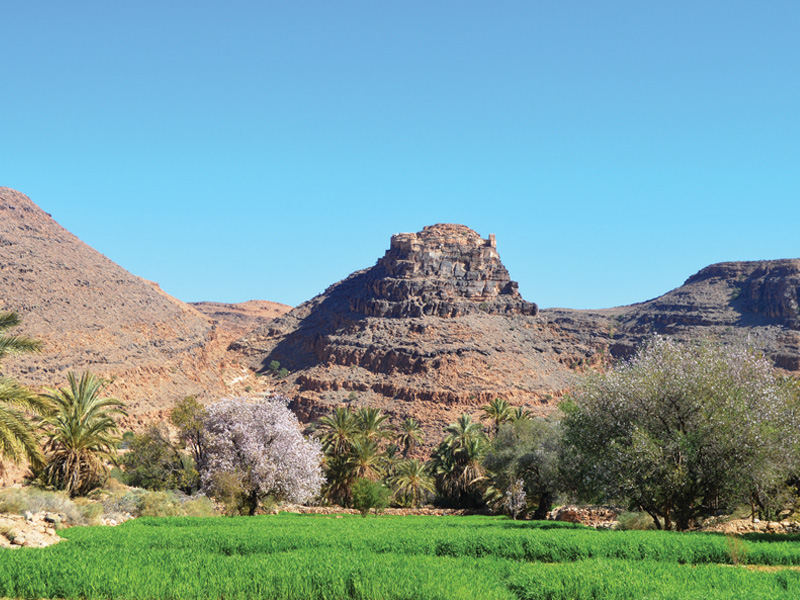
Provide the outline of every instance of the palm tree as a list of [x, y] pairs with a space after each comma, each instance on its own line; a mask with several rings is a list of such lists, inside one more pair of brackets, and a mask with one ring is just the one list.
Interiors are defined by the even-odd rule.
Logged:
[[382, 414], [382, 410], [375, 408], [364, 407], [358, 409], [355, 414], [355, 418], [357, 425], [359, 435], [368, 440], [378, 442], [383, 439], [391, 437], [393, 433], [388, 427], [386, 422], [389, 416]]
[[109, 383], [86, 371], [79, 379], [71, 371], [68, 375], [69, 387], [58, 390], [50, 390], [46, 397], [55, 404], [55, 414], [44, 419], [46, 443], [44, 450], [48, 462], [41, 475], [45, 483], [67, 491], [71, 496], [82, 495], [101, 484], [107, 473], [106, 461], [116, 461], [116, 448], [119, 441], [117, 423], [113, 420], [114, 415], [127, 415], [120, 401], [109, 397], [102, 397], [102, 392]]
[[386, 479], [389, 479], [394, 476], [397, 466], [402, 462], [398, 451], [398, 447], [394, 444], [393, 444], [386, 447], [381, 457], [381, 465]]
[[412, 459], [403, 461], [397, 466], [396, 473], [391, 479], [391, 484], [394, 488], [396, 497], [403, 498], [410, 502], [411, 507], [415, 508], [419, 506], [421, 500], [428, 494], [432, 494], [436, 491], [434, 481], [425, 464], [417, 459]]
[[458, 504], [480, 502], [480, 489], [486, 481], [486, 474], [480, 462], [488, 442], [480, 423], [472, 421], [471, 416], [464, 414], [455, 422], [445, 428], [447, 435], [433, 453], [431, 460], [431, 466], [436, 479], [436, 487], [442, 497]]
[[364, 438], [358, 438], [353, 442], [351, 450], [346, 459], [347, 473], [348, 478], [351, 483], [357, 479], [362, 478], [375, 481], [381, 478], [383, 474], [382, 459], [380, 449], [376, 441]]
[[495, 436], [499, 430], [500, 424], [509, 420], [512, 410], [509, 404], [505, 399], [496, 398], [488, 404], [483, 406], [482, 409], [485, 417], [494, 421], [494, 432]]
[[2, 312], [0, 315], [0, 360], [10, 354], [14, 354], [38, 352], [41, 348], [41, 342], [22, 336], [7, 335], [4, 332], [11, 328], [18, 326], [22, 322], [17, 313], [11, 312]]
[[533, 413], [525, 408], [520, 406], [515, 408], [509, 415], [508, 422], [512, 423], [516, 423], [524, 421], [529, 421], [533, 419]]
[[353, 413], [349, 408], [337, 407], [329, 414], [319, 419], [315, 426], [315, 434], [320, 440], [326, 454], [333, 456], [341, 456], [348, 452], [358, 432], [357, 422]]
[[400, 426], [398, 433], [395, 441], [403, 447], [403, 458], [407, 458], [416, 445], [420, 443], [424, 440], [424, 434], [418, 422], [412, 418], [407, 418]]
[[[42, 415], [48, 414], [51, 408], [48, 402], [41, 397], [31, 392], [11, 379], [0, 377], [0, 458], [10, 460], [16, 464], [26, 460], [35, 468], [40, 468], [44, 463], [44, 458], [39, 447], [39, 442], [32, 423], [27, 413]], [[31, 353], [40, 351], [40, 342], [23, 336], [15, 336], [4, 333], [9, 329], [20, 324], [20, 318], [16, 313], [3, 311], [0, 315], [0, 359], [12, 354]], [[4, 469], [0, 461], [0, 473]]]
[[449, 425], [445, 428], [446, 435], [444, 443], [454, 451], [456, 451], [465, 445], [469, 440], [479, 438], [485, 438], [482, 425], [480, 423], [473, 421], [471, 415], [467, 414], [462, 414], [456, 422]]

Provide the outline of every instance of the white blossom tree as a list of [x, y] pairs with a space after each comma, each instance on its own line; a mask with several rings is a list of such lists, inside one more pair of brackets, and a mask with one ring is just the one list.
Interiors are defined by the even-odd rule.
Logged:
[[271, 398], [251, 400], [244, 398], [224, 399], [208, 407], [202, 436], [206, 459], [200, 476], [204, 490], [213, 493], [220, 480], [235, 480], [241, 488], [245, 506], [252, 515], [262, 500], [267, 497], [299, 503], [307, 502], [318, 495], [324, 480], [321, 467], [322, 451], [318, 441], [304, 438], [296, 417], [288, 408], [288, 398], [277, 396]]

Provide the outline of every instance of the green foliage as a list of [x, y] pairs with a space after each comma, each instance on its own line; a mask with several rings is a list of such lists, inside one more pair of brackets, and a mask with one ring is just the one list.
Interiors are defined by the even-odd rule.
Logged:
[[627, 531], [642, 531], [655, 529], [655, 525], [651, 517], [647, 513], [641, 512], [624, 512], [617, 517], [618, 522], [617, 529]]
[[376, 513], [388, 507], [391, 493], [389, 489], [381, 483], [364, 478], [361, 478], [356, 480], [352, 486], [352, 505], [356, 509], [365, 517], [369, 513], [370, 509], [374, 509]]
[[726, 510], [760, 490], [779, 490], [795, 471], [800, 447], [797, 409], [777, 381], [770, 363], [745, 349], [707, 344], [682, 344], [656, 337], [650, 344], [642, 348], [631, 362], [615, 367], [605, 374], [589, 377], [576, 394], [573, 404], [564, 406], [567, 415], [564, 422], [575, 486], [588, 497], [626, 499], [652, 516], [656, 527], [686, 529], [697, 519]]
[[433, 452], [429, 466], [435, 477], [436, 488], [439, 498], [443, 503], [458, 506], [478, 506], [484, 503], [484, 495], [488, 481], [487, 473], [482, 463], [483, 456], [488, 446], [488, 440], [480, 423], [472, 421], [471, 416], [466, 414], [459, 417], [458, 421], [445, 427], [446, 437]]
[[283, 368], [280, 368], [277, 374], [277, 378], [282, 380], [286, 378], [289, 374], [289, 373], [288, 369], [281, 367]]
[[276, 360], [272, 360], [269, 364], [268, 367], [269, 371], [273, 374], [275, 374], [279, 371], [280, 367], [280, 362]]
[[[47, 415], [53, 409], [46, 400], [28, 390], [11, 379], [0, 377], [0, 459], [7, 459], [15, 463], [27, 461], [35, 468], [42, 468], [44, 460], [34, 426], [29, 415]], [[20, 324], [20, 317], [14, 312], [1, 312], [0, 317], [0, 360], [11, 354], [31, 353], [40, 351], [40, 342], [25, 337], [9, 335], [6, 331]]]
[[176, 403], [170, 414], [170, 422], [178, 429], [179, 437], [190, 454], [198, 471], [202, 469], [206, 461], [206, 455], [203, 440], [203, 432], [205, 420], [207, 416], [207, 409], [193, 396], [189, 396]]
[[[290, 599], [325, 598], [387, 600], [473, 599], [626, 600], [642, 597], [657, 600], [728, 600], [732, 598], [794, 600], [800, 593], [800, 572], [790, 571], [763, 572], [734, 568], [726, 536], [648, 531], [597, 531], [572, 524], [523, 522], [483, 517], [388, 517], [366, 520], [355, 517], [333, 519], [323, 516], [280, 515], [249, 518], [142, 518], [114, 528], [70, 528], [60, 533], [70, 541], [49, 548], [0, 553], [0, 596], [11, 598], [64, 598], [75, 599], [136, 598], [186, 600], [233, 598]], [[742, 563], [752, 565], [800, 565], [800, 540], [788, 536], [780, 543], [742, 539]]]
[[140, 435], [134, 437], [128, 444], [128, 450], [120, 460], [125, 470], [122, 479], [128, 485], [154, 490], [178, 489], [189, 495], [199, 489], [199, 475], [190, 456], [180, 451], [169, 439], [169, 433], [164, 425], [152, 424]]
[[527, 499], [535, 507], [532, 517], [537, 520], [545, 519], [557, 496], [565, 487], [562, 475], [562, 434], [560, 424], [556, 421], [540, 419], [524, 419], [502, 425], [483, 459], [483, 465], [491, 474], [493, 485], [503, 497], [508, 493], [513, 483], [520, 479]]
[[46, 397], [55, 405], [55, 414], [44, 418], [46, 443], [44, 447], [47, 463], [39, 475], [42, 482], [49, 486], [67, 491], [71, 496], [84, 495], [104, 482], [108, 473], [107, 463], [116, 461], [117, 448], [120, 441], [114, 415], [126, 415], [122, 403], [113, 398], [102, 397], [102, 393], [108, 382], [86, 371], [78, 380], [71, 371], [68, 375], [69, 387], [58, 390], [50, 390]]
[[488, 404], [482, 407], [483, 415], [486, 418], [494, 422], [494, 435], [498, 432], [501, 424], [510, 420], [513, 413], [512, 408], [506, 400], [500, 398], [496, 398]]
[[253, 505], [253, 497], [247, 490], [241, 474], [233, 472], [220, 472], [213, 473], [212, 482], [209, 490], [213, 497], [223, 505], [225, 514], [230, 516], [239, 515], [246, 515], [253, 514], [257, 508], [257, 504]]
[[396, 434], [388, 425], [388, 418], [378, 408], [360, 408], [354, 412], [350, 407], [337, 407], [330, 414], [323, 417], [314, 425], [314, 435], [321, 441], [325, 457], [325, 474], [327, 482], [323, 490], [329, 500], [345, 504], [350, 503], [352, 498], [352, 486], [357, 479], [367, 479], [375, 481], [390, 477], [393, 473], [396, 460], [396, 448], [385, 443]]
[[389, 479], [393, 489], [395, 497], [401, 505], [413, 507], [417, 507], [436, 491], [434, 480], [426, 464], [416, 459], [402, 460], [396, 467], [394, 475]]
[[419, 423], [414, 418], [407, 418], [400, 426], [395, 439], [398, 444], [403, 447], [403, 458], [408, 458], [408, 455], [413, 451], [416, 446], [424, 441], [424, 434]]

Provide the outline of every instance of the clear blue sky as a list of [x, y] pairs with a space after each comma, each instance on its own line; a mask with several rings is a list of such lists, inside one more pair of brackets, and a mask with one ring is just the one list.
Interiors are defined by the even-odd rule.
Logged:
[[133, 273], [160, 283], [165, 290], [183, 300], [242, 301], [257, 298], [297, 305], [358, 268], [371, 266], [387, 249], [390, 235], [438, 222], [464, 223], [485, 236], [495, 232], [500, 253], [525, 298], [546, 307], [598, 308], [646, 300], [670, 290], [708, 263], [800, 256], [800, 2], [501, 1], [113, 2], [98, 2], [6, 2], [0, 11], [0, 183], [24, 192], [71, 231]]

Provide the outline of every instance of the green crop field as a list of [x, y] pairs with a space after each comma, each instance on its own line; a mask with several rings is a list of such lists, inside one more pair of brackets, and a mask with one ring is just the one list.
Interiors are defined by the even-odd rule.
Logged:
[[[271, 599], [511, 599], [795, 599], [800, 598], [800, 572], [790, 567], [800, 564], [800, 540], [796, 537], [751, 537], [739, 542], [721, 535], [656, 532], [597, 531], [569, 524], [518, 522], [492, 517], [383, 517], [375, 518], [285, 515], [231, 518], [141, 518], [113, 528], [92, 527], [63, 530], [66, 541], [45, 549], [0, 550], [0, 597], [12, 598]], [[744, 565], [732, 566], [732, 554]]]

